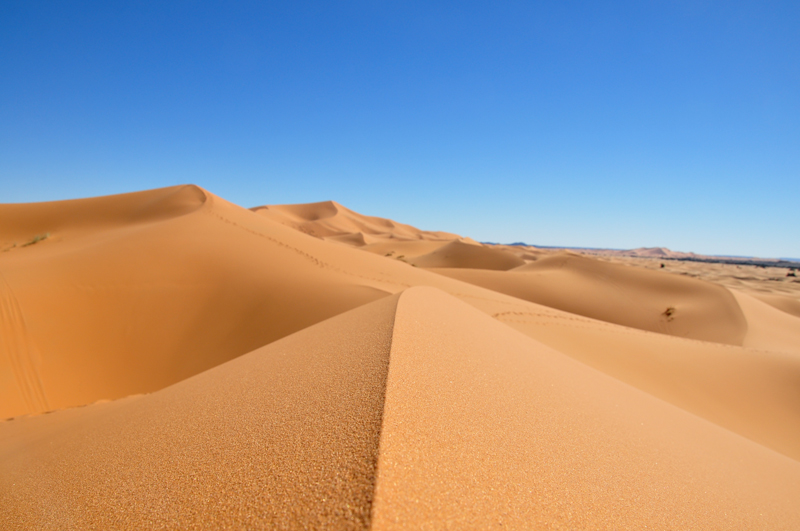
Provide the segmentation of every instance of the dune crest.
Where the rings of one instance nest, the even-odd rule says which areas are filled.
[[[421,230],[414,227],[384,218],[363,215],[349,209],[334,201],[289,205],[274,205],[254,207],[252,211],[267,218],[278,222],[310,235],[322,238],[341,237],[360,233],[363,235],[402,240],[448,240],[460,238],[457,235],[443,232]],[[355,243],[360,243],[356,238]]]

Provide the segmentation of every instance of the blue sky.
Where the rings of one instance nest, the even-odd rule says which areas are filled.
[[[110,194],[192,182],[243,206],[334,199],[362,213],[389,217],[427,229],[447,230],[487,241],[621,248],[660,246],[702,253],[800,257],[800,6],[799,2],[685,0],[492,2],[102,2],[11,0],[0,3],[0,202],[27,202]]]

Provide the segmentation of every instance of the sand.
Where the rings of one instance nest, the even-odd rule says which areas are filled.
[[[130,529],[251,527],[256,528],[311,528],[362,529],[368,527],[374,480],[396,296],[353,310],[150,395],[7,422],[0,431],[0,522],[2,529],[65,528]]]
[[[730,291],[719,285],[687,277],[599,261],[573,253],[557,253],[526,264],[507,272],[498,272],[467,268],[435,270],[440,274],[561,310],[630,327],[676,336],[742,346],[748,327],[744,314]]]
[[[505,251],[455,240],[427,254],[415,258],[411,263],[419,267],[436,268],[469,267],[478,269],[506,271],[526,264],[523,259]]]
[[[332,238],[350,236],[349,242],[356,245],[366,245],[366,238],[371,243],[382,238],[388,238],[398,240],[441,240],[448,241],[459,237],[454,234],[437,231],[425,231],[384,218],[363,215],[353,211],[334,201],[294,205],[266,205],[250,209],[260,215],[314,236]]]
[[[659,250],[645,249],[636,257],[583,256],[561,251],[481,244],[468,238],[361,215],[334,202],[243,208],[191,185],[99,198],[0,207],[0,416],[13,419],[0,422],[0,528],[333,528],[796,529],[800,521],[800,318],[794,310],[791,277],[734,279],[724,265],[670,262],[661,269]]]
[[[449,296],[429,288],[414,288],[401,295],[394,327],[373,514],[375,529],[423,528],[431,521],[441,528],[654,529],[791,529],[800,519],[800,464],[589,368],[497,322]]]

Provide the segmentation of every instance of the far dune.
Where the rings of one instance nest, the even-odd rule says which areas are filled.
[[[741,346],[747,333],[747,322],[736,300],[726,288],[692,278],[629,266],[618,265],[567,252],[550,255],[507,272],[497,272],[474,269],[432,269],[434,272],[533,302],[577,314],[617,324],[654,332]]]
[[[448,244],[448,241],[430,240],[404,241],[400,241],[392,239],[369,244],[360,249],[382,256],[386,256],[395,259],[404,259],[409,260],[424,255],[428,254]]]
[[[499,249],[495,249],[487,246],[477,245],[455,240],[425,255],[419,256],[410,261],[414,265],[425,268],[469,268],[504,271],[518,267],[525,264],[524,260],[513,254]]]
[[[749,329],[743,345],[782,352],[794,352],[800,355],[800,317],[794,316],[745,293],[736,290],[732,290],[747,319]]]

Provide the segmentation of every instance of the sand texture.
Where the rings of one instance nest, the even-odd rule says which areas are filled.
[[[198,187],[189,185],[121,195],[50,203],[0,205],[0,419],[0,492],[0,529],[799,529],[800,517],[800,315],[791,277],[768,268],[678,261],[679,253],[658,248],[604,256],[518,246],[492,245],[354,212],[334,202],[242,208]]]

